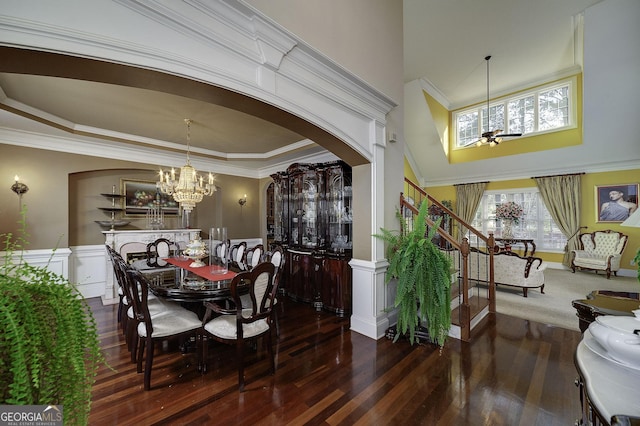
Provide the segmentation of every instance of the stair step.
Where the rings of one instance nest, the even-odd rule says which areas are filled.
[[[486,308],[489,306],[489,301],[485,298],[481,298],[477,296],[469,297],[469,302],[471,313],[471,317],[472,321],[477,316]],[[457,325],[461,325],[459,320],[460,316],[460,308],[459,306],[452,310],[451,316],[452,320],[452,324]]]

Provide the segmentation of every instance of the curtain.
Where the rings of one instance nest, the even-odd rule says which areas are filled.
[[[534,178],[539,189],[544,202],[553,219],[564,235],[569,239],[565,247],[564,252],[563,264],[570,267],[570,256],[571,250],[580,248],[578,240],[575,236],[579,229],[581,198],[581,177],[578,173],[573,175],[566,175],[542,177],[538,177]]]
[[[464,222],[471,224],[482,199],[484,192],[488,182],[482,182],[478,183],[464,184],[455,185],[456,193],[456,213]],[[460,241],[463,236],[459,235],[458,237]]]

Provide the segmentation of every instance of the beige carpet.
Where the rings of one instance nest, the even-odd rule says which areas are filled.
[[[547,269],[545,273],[545,294],[541,294],[539,289],[529,289],[527,298],[522,297],[522,290],[513,287],[499,286],[496,293],[497,312],[516,317],[575,330],[579,330],[575,309],[571,305],[572,300],[583,299],[593,290],[606,290],[640,292],[640,284],[636,278],[612,276],[608,281],[605,274],[590,272],[579,272],[573,273],[569,270]]]

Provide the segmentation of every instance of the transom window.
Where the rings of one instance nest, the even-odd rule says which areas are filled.
[[[513,224],[513,233],[516,238],[534,239],[538,250],[555,251],[562,251],[566,244],[566,238],[552,219],[541,197],[537,188],[522,188],[508,191],[485,191],[480,205],[473,220],[472,225],[486,235],[490,232],[494,232],[494,237],[501,237],[502,225],[501,220],[496,220],[496,209],[497,205],[508,201],[512,201],[520,205],[524,209],[524,214],[517,224]]]
[[[573,113],[575,115],[574,78],[556,84],[543,87],[531,92],[523,93],[504,99],[499,102],[490,103],[488,112],[489,124],[487,129],[487,104],[479,105],[475,108],[461,111],[455,114],[456,132],[456,147],[476,146],[474,144],[484,132],[502,129],[504,133],[521,133],[525,136],[543,132],[564,130],[574,125]]]

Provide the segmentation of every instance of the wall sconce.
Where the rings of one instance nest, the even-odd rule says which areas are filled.
[[[245,193],[244,196],[238,200],[238,202],[241,207],[245,205],[247,201],[247,196]]]
[[[17,194],[20,197],[29,190],[28,186],[26,184],[19,182],[19,178],[16,174],[14,178],[15,182],[11,187],[11,190]]]

